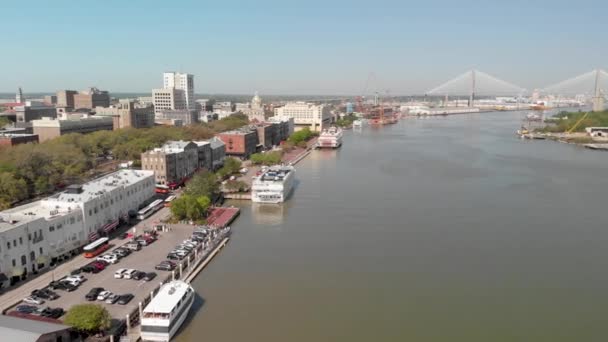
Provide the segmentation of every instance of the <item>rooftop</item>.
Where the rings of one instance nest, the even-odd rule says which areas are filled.
[[[9,209],[0,212],[0,232],[9,230],[20,224],[42,218],[50,219],[65,215],[77,209],[81,204],[117,188],[132,184],[145,178],[153,176],[153,171],[131,170],[121,170],[81,185],[74,185],[69,187],[64,191],[53,195],[47,198]]]
[[[71,328],[65,325],[38,321],[4,315],[0,315],[0,335],[3,341],[35,342],[39,339],[41,335],[64,330]]]
[[[182,281],[172,281],[162,286],[157,294],[145,308],[143,312],[150,313],[164,313],[169,314],[178,303],[180,299],[184,297],[187,291],[190,287],[188,284]]]

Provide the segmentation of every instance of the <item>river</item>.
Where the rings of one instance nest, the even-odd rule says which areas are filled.
[[[378,129],[366,127],[360,132],[346,131],[342,149],[334,151],[316,151],[297,165],[298,185],[291,199],[282,206],[254,206],[245,202],[233,202],[244,210],[235,223],[232,241],[193,284],[200,296],[176,341],[259,341],[272,342],[349,341],[531,341],[605,341],[608,337],[608,229],[604,213],[608,191],[608,154],[554,142],[518,140],[514,133],[525,113],[509,112],[404,120],[395,125]]]

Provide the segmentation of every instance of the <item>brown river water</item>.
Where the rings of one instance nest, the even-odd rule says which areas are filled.
[[[514,134],[526,112],[512,112],[404,120],[390,127],[345,132],[343,148],[333,151],[316,151],[297,165],[298,185],[289,201],[282,205],[260,206],[245,202],[231,202],[243,209],[233,228],[233,236],[229,244],[192,284],[199,296],[176,341],[259,341],[272,342],[297,341],[484,341],[608,341],[608,226],[607,211],[608,181],[608,154],[554,142],[519,140]]]

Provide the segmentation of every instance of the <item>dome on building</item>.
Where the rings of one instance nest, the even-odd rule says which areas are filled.
[[[256,90],[254,97],[252,98],[251,105],[252,108],[261,108],[262,104],[262,100],[259,96],[257,91]]]

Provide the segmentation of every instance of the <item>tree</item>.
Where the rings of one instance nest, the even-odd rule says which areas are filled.
[[[275,165],[280,163],[282,159],[282,152],[280,151],[273,151],[269,152],[252,154],[250,158],[253,164],[258,165]]]
[[[213,198],[213,196],[219,192],[219,187],[217,181],[217,176],[214,174],[206,171],[202,171],[194,175],[188,183],[187,182],[185,193],[192,196],[197,197],[205,196],[209,198]]]
[[[76,330],[87,333],[93,333],[110,328],[111,318],[107,310],[100,305],[94,304],[80,304],[72,307],[68,312],[64,321],[65,324],[72,326]]]
[[[209,198],[205,196],[195,197],[188,194],[184,194],[173,201],[171,205],[171,211],[175,219],[180,220],[186,219],[194,221],[199,221],[204,217],[211,202]]]

